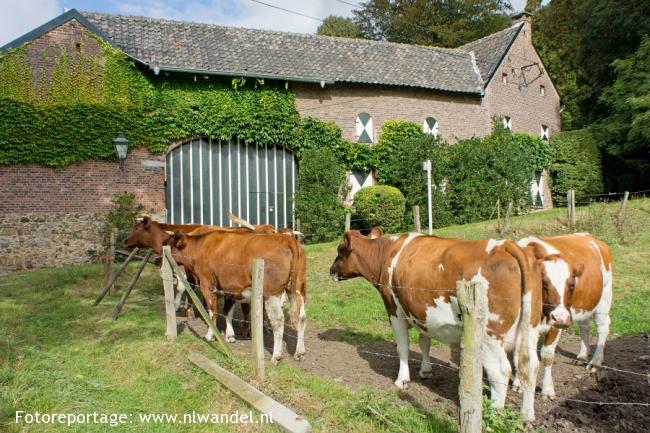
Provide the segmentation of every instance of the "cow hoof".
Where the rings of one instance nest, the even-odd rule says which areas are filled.
[[[303,361],[305,357],[305,353],[297,353],[294,355],[294,359],[297,361]]]
[[[554,393],[543,393],[542,398],[545,401],[550,400],[552,401],[556,399],[556,397]]]
[[[204,336],[204,337],[208,342],[212,342],[215,341],[215,336],[211,333],[209,333]]]
[[[228,336],[228,334],[225,338],[226,342],[231,343],[235,343],[236,341],[236,340],[235,336],[232,335]]]
[[[419,372],[419,376],[424,379],[432,378],[433,374],[432,370],[420,370]]]
[[[279,357],[272,357],[270,362],[274,365],[278,365],[281,359],[281,356],[277,356]]]
[[[401,390],[406,390],[408,387],[409,381],[407,380],[397,380],[393,383]]]

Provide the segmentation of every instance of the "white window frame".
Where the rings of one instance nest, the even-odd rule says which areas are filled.
[[[504,128],[508,129],[508,130],[512,131],[512,120],[510,116],[503,116],[503,124]]]

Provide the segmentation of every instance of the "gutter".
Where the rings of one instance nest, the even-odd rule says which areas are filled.
[[[312,78],[289,76],[269,74],[250,74],[232,71],[220,71],[173,67],[159,66],[152,66],[148,65],[154,72],[157,76],[161,71],[165,72],[186,73],[208,75],[251,78],[299,82],[320,84],[323,87],[334,84],[336,81]]]

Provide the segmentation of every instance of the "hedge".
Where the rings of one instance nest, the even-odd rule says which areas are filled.
[[[364,230],[368,230],[379,225],[386,232],[394,232],[401,229],[405,210],[405,199],[402,193],[395,187],[384,185],[377,185],[362,188],[354,195],[355,221],[354,227]]]

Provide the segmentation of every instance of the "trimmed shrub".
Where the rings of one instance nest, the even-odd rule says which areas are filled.
[[[391,172],[394,166],[388,161],[391,156],[395,155],[398,146],[405,141],[411,139],[423,136],[420,126],[412,122],[406,121],[388,121],[383,124],[382,131],[378,144],[373,149],[374,157],[373,161],[378,173],[383,173],[383,175],[392,178],[396,177]]]
[[[302,151],[299,178],[299,187],[295,200],[296,218],[301,219],[301,229],[305,236],[305,242],[313,243],[331,240],[339,236],[344,230],[346,208],[342,205],[342,201],[348,191],[340,185],[345,185],[345,170],[332,151],[324,148],[313,148]]]
[[[557,133],[551,137],[552,160],[550,170],[552,181],[552,194],[555,203],[565,205],[566,201],[566,191],[574,188],[577,197],[592,194],[597,194],[603,192],[603,181],[601,155],[598,145],[592,133],[586,129]]]
[[[403,194],[395,187],[384,185],[376,185],[363,188],[357,192],[354,198],[355,215],[357,224],[355,226],[362,229],[370,229],[376,226],[381,226],[387,232],[394,232],[398,230],[402,227],[403,218],[405,210],[405,199]]]
[[[432,160],[432,184],[436,186],[432,190],[433,222],[434,226],[440,226],[450,223],[450,214],[446,195],[441,187],[443,183],[445,175],[444,171],[447,163],[444,144],[441,140],[430,135],[420,134],[419,136],[407,138],[397,143],[394,150],[382,162],[382,166],[389,168],[377,172],[377,178],[379,183],[393,186],[399,189],[405,196],[405,202],[404,229],[411,229],[413,225],[412,207],[416,205],[420,206],[422,226],[428,226],[427,199],[427,176],[422,165],[423,161]]]

